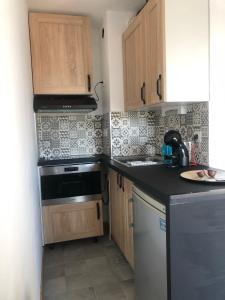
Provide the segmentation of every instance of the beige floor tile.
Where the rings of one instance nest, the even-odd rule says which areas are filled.
[[[130,266],[127,264],[114,264],[116,265],[112,265],[112,267],[111,267],[113,272],[117,277],[120,280],[118,281],[130,280],[128,279],[133,279],[134,275],[132,270]]]
[[[104,237],[99,239],[99,243],[93,243],[93,239],[88,239],[58,244],[52,249],[46,248],[44,260],[44,288],[45,296],[44,300],[126,300],[134,300],[133,293],[134,288],[133,279],[133,272],[120,251],[113,242]]]
[[[94,257],[96,258],[91,258],[86,260],[85,266],[85,270],[88,272],[92,273],[95,272],[100,272],[106,270],[110,270],[110,265],[106,257]]]
[[[72,262],[76,262],[80,260],[84,260],[85,259],[85,255],[84,250],[80,245],[81,244],[74,244],[69,247],[65,247],[63,253],[63,260],[65,263]]]
[[[65,275],[68,276],[70,276],[76,274],[80,274],[85,273],[86,269],[86,260],[82,259],[84,260],[80,260],[69,262],[69,261],[65,263],[65,268],[64,266],[65,271]]]
[[[64,265],[55,265],[51,266],[46,266],[44,269],[44,274],[43,272],[44,279],[45,281],[51,279],[58,278],[56,277],[61,277],[65,275],[64,269]]]
[[[120,284],[123,291],[125,295],[127,300],[135,300],[135,296],[134,281],[133,279],[129,279],[131,280],[122,281]]]
[[[120,250],[116,247],[114,243],[110,243],[110,244],[105,246],[103,249],[104,253],[107,257],[116,256],[121,256],[121,254]]]
[[[123,292],[123,291],[118,283],[107,283],[109,284],[104,284],[96,286],[94,286],[95,293],[97,300],[127,300],[125,295]]]
[[[95,294],[94,293],[94,289],[92,288],[84,288],[86,289],[82,289],[74,290],[72,291],[67,294],[67,300],[96,300]]]
[[[52,266],[59,265],[63,264],[63,249],[61,245],[57,245],[52,248],[46,247],[45,246],[44,255],[44,266]]]
[[[66,281],[65,277],[58,277],[58,278],[46,280],[44,283],[44,295],[47,296],[52,296],[58,294],[62,293],[61,294],[66,292]]]
[[[104,285],[112,283],[116,283],[117,284],[119,282],[117,277],[115,275],[111,270],[105,269],[107,270],[97,271],[90,273],[91,286],[100,285],[100,284]]]
[[[65,293],[62,293],[58,294],[45,297],[44,298],[43,300],[68,300],[67,294]]]
[[[68,277],[66,277],[66,282],[67,290],[70,291],[77,289],[80,289],[92,287],[91,280],[89,274],[85,273],[80,273],[82,274],[75,274]]]
[[[104,249],[102,245],[99,243],[90,243],[90,244],[86,246],[83,248],[85,257],[87,259],[92,258],[101,257],[105,255],[104,253]]]

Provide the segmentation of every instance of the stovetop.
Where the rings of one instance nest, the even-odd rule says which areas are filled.
[[[38,166],[47,166],[64,165],[80,164],[85,163],[91,163],[100,162],[101,160],[101,155],[84,155],[82,156],[76,156],[72,158],[66,159],[51,160],[45,159],[39,159],[38,164]]]

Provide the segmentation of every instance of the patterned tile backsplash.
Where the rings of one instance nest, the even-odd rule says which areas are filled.
[[[150,112],[128,112],[122,113],[112,112],[111,115],[111,156],[131,156],[138,155],[151,154],[155,150],[152,148],[148,148],[150,147],[146,144],[150,141],[154,142],[155,131],[154,122],[154,113]]]
[[[102,123],[102,116],[96,115],[97,116],[89,115],[65,114],[52,113],[48,114],[44,113],[38,113],[36,116],[36,121],[38,142],[39,154],[39,158],[54,159],[72,158],[77,155],[89,155],[100,154],[103,152]]]
[[[195,144],[196,148],[196,158],[199,163],[208,163],[208,103],[187,104],[187,113],[180,115],[176,109],[168,110],[164,116],[159,112],[113,112],[102,116],[69,114],[55,113],[40,113],[36,114],[37,131],[39,151],[39,157],[49,159],[72,158],[78,155],[91,155],[104,153],[110,156],[127,156],[159,153],[163,143],[163,139],[166,132],[171,129],[179,130],[184,141],[193,141],[194,134],[197,134],[199,138]]]
[[[178,114],[177,110],[170,110],[166,112],[165,117],[159,112],[155,112],[155,141],[158,149],[162,146],[163,142],[164,135],[168,130],[173,129],[178,130],[181,134],[184,142],[185,141],[193,142],[194,135],[198,134],[198,139],[195,144],[196,148],[196,158],[197,162],[205,164],[209,163],[208,162],[208,103],[198,103],[187,105],[187,113],[183,115]]]

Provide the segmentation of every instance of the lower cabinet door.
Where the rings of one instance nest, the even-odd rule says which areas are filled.
[[[133,183],[126,178],[121,176],[120,174],[112,170],[109,171],[110,189],[110,194],[109,192],[110,200],[110,221],[111,235],[113,239],[116,243],[131,266],[134,268],[134,252],[133,229],[133,210],[132,191]]]
[[[133,183],[126,178],[124,178],[124,202],[125,208],[124,212],[125,222],[125,228],[124,226],[125,231],[124,235],[125,237],[125,241],[124,254],[126,258],[130,265],[134,268],[134,243],[133,216],[133,204],[132,193]]]
[[[45,244],[58,242],[62,241],[73,240],[82,238],[93,237],[103,235],[103,229],[102,206],[102,200],[97,201],[92,201],[81,203],[67,204],[61,205],[43,206],[43,216],[44,238]]]

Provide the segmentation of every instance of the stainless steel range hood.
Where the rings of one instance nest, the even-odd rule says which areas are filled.
[[[94,97],[90,95],[34,95],[34,102],[33,104],[35,113],[36,112],[61,112],[72,111],[76,113],[88,113],[93,111],[97,109],[97,105],[96,101]]]

